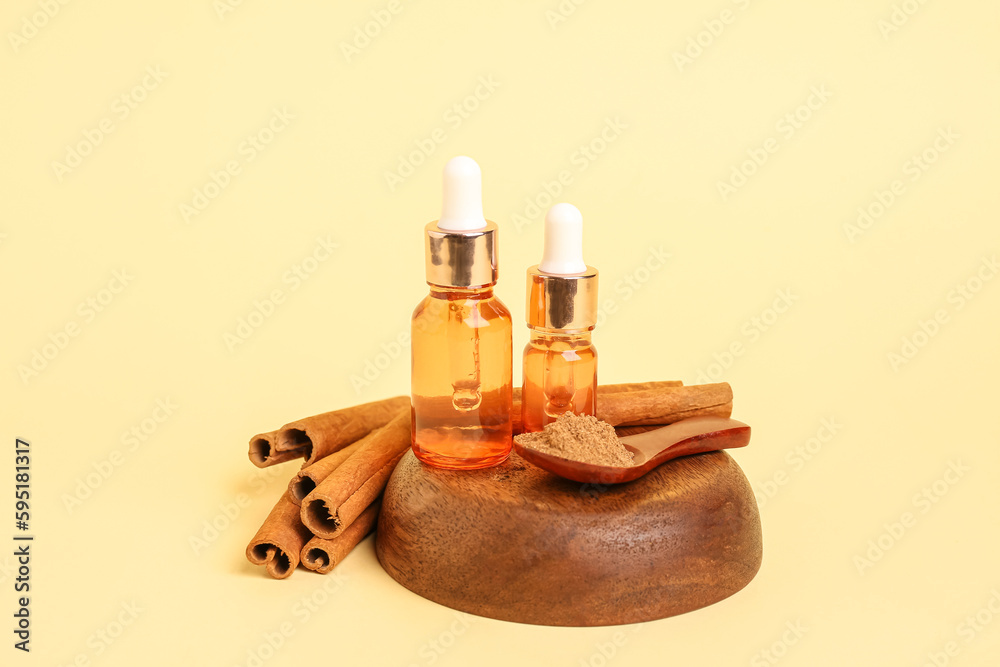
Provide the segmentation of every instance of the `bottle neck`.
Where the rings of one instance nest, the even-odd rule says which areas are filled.
[[[588,329],[579,331],[570,331],[550,329],[529,326],[530,334],[530,341],[533,343],[550,343],[556,341],[577,345],[588,344],[592,342],[592,329]]]
[[[493,296],[494,284],[475,287],[458,287],[444,286],[429,284],[431,297],[442,299],[474,299],[479,300],[489,298]]]

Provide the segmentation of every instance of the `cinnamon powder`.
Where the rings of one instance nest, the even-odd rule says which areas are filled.
[[[609,424],[590,415],[577,415],[570,413],[564,413],[555,421],[546,425],[542,431],[522,434],[515,438],[520,445],[559,457],[597,465],[624,467],[633,465],[633,455],[620,441],[613,427]]]

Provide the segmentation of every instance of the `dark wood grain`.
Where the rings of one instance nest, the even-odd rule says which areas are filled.
[[[636,481],[612,486],[582,484],[557,477],[521,459],[516,453],[498,467],[476,471],[445,471],[424,466],[408,451],[398,465],[385,491],[376,540],[376,551],[383,568],[403,586],[428,599],[462,611],[503,620],[544,625],[591,626],[641,622],[683,613],[717,602],[742,589],[758,572],[762,555],[761,529],[755,497],[738,464],[723,451],[672,459]]]

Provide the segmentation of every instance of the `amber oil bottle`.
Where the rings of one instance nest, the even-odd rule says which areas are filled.
[[[597,317],[598,271],[583,262],[582,243],[582,215],[574,205],[559,202],[550,209],[545,219],[543,258],[541,264],[530,267],[527,272],[526,318],[531,338],[524,350],[523,365],[522,409],[523,431],[528,432],[539,431],[566,412],[582,415],[596,415],[597,353],[591,340]]]
[[[450,469],[475,469],[493,466],[508,458],[512,442],[512,327],[510,311],[493,293],[498,274],[497,226],[483,217],[480,168],[470,157],[458,156],[448,162],[444,171],[444,193],[441,219],[425,226],[426,281],[431,289],[414,311],[411,322],[411,384],[412,448],[419,460],[432,466]]]

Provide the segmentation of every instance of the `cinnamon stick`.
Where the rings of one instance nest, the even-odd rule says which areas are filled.
[[[357,441],[301,469],[290,481],[288,487],[288,497],[295,505],[300,506],[303,499],[337,467],[343,463],[348,457],[371,440],[377,430]]]
[[[288,578],[298,565],[302,548],[312,535],[300,520],[299,508],[290,501],[286,493],[283,493],[246,549],[246,556],[252,564],[265,566],[268,574],[277,579]]]
[[[306,568],[324,574],[329,572],[335,567],[369,534],[373,531],[376,525],[381,501],[377,500],[366,508],[338,537],[331,539],[326,539],[315,536],[304,545],[301,552],[301,562]]]
[[[303,524],[317,536],[331,540],[342,533],[381,494],[398,461],[411,445],[409,410],[399,413],[393,420],[372,434],[372,439],[352,454],[303,499],[301,505],[301,516]]]
[[[730,417],[732,410],[733,393],[728,383],[672,387],[598,395],[597,417],[615,426],[652,425],[670,424],[685,418],[697,416],[711,416]]]
[[[278,431],[270,431],[272,432],[257,434],[251,438],[249,448],[249,457],[252,463],[258,467],[262,468],[298,458],[303,454],[292,451],[290,452],[276,452],[274,448]]]
[[[409,408],[409,397],[399,396],[324,413],[288,423],[276,432],[259,434],[250,440],[249,458],[257,467],[265,467],[297,458],[306,458],[305,465],[309,465],[359,439],[371,431],[386,424],[401,410]]]

